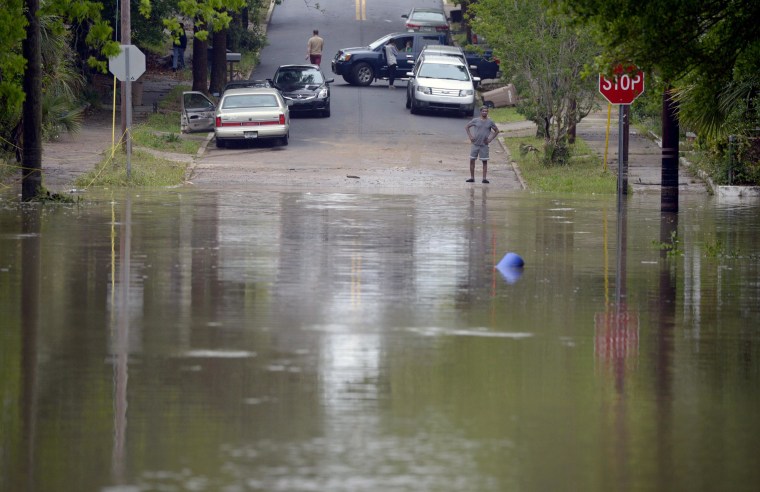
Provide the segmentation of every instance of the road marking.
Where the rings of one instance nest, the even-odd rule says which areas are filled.
[[[355,0],[356,20],[367,20],[366,11],[366,0]]]

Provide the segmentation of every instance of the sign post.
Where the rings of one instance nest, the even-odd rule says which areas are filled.
[[[129,180],[131,173],[131,152],[132,148],[131,129],[132,111],[131,90],[131,82],[138,79],[145,71],[146,66],[145,61],[145,56],[135,45],[121,45],[121,51],[119,55],[109,59],[109,71],[115,75],[121,81],[126,83],[123,86],[124,93],[126,100],[126,128],[124,137],[126,146],[127,177]]]
[[[618,172],[618,194],[627,194],[627,146],[624,142],[627,142],[629,106],[639,96],[644,92],[644,73],[633,64],[626,67],[619,63],[614,69],[612,78],[608,78],[603,74],[599,74],[599,91],[609,103],[619,105]]]

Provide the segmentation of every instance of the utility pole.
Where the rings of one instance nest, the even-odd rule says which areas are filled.
[[[131,10],[130,0],[122,0],[120,9],[121,19],[120,26],[121,34],[120,45],[131,45],[131,19],[130,8]],[[129,91],[131,91],[131,84],[129,80],[120,81],[121,95],[121,133],[124,139],[123,141],[126,145],[127,139],[131,139],[131,135],[128,134],[127,112],[129,108],[127,97]]]
[[[661,212],[678,212],[678,201],[679,197],[678,182],[679,150],[679,124],[677,116],[677,102],[673,100],[670,85],[663,92],[662,131],[662,157],[661,180]]]

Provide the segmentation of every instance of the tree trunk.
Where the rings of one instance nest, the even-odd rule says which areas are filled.
[[[41,83],[42,74],[41,63],[41,55],[40,24],[37,15],[40,5],[38,0],[27,0],[25,13],[28,23],[26,31],[27,35],[22,44],[23,55],[27,62],[23,80],[23,88],[25,95],[22,117],[22,201],[28,201],[34,198],[41,192],[42,180],[41,170],[42,156],[42,133],[41,129],[42,117],[41,100],[42,96]]]
[[[569,125],[568,136],[568,144],[574,144],[576,140],[578,118],[577,113],[577,101],[573,98],[570,103],[570,108],[568,118]]]
[[[221,93],[226,81],[226,71],[227,67],[226,54],[226,46],[227,30],[224,29],[213,33],[213,60],[211,78],[209,90],[212,94]]]
[[[662,130],[662,143],[661,192],[661,212],[678,212],[678,177],[679,155],[679,125],[677,117],[677,103],[673,99],[670,86],[666,85],[663,93]]]
[[[207,53],[207,49],[208,45],[207,41],[200,40],[197,36],[194,36],[193,43],[193,52],[192,69],[193,79],[192,90],[208,93],[208,76]],[[194,32],[197,33],[198,29],[197,22],[194,27]]]

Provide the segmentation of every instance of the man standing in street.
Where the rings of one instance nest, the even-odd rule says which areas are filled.
[[[319,35],[319,31],[314,28],[312,37],[308,39],[307,46],[307,58],[311,64],[319,66],[321,62],[324,41]]]
[[[391,40],[386,44],[385,49],[386,60],[388,64],[388,69],[389,89],[395,89],[394,82],[397,63],[398,50],[393,40]]]
[[[475,163],[476,159],[480,158],[483,166],[482,183],[490,183],[487,179],[487,162],[489,158],[489,145],[492,140],[498,136],[499,130],[495,123],[488,117],[489,110],[487,106],[482,106],[480,110],[480,117],[472,119],[465,127],[466,132],[471,142],[470,159],[470,178],[465,181],[470,183],[475,181],[474,177],[475,173]]]

